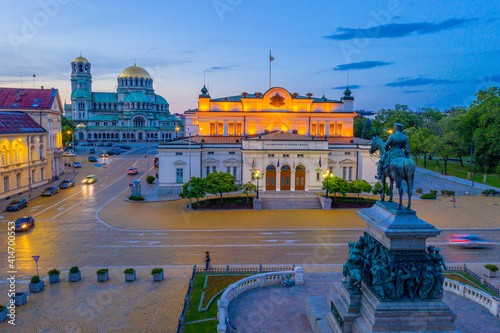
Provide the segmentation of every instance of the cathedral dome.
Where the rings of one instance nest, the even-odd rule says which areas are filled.
[[[151,77],[148,72],[144,69],[134,64],[134,66],[131,66],[126,68],[120,73],[119,78],[140,78],[151,79]]]
[[[74,63],[78,63],[81,62],[85,64],[89,63],[89,61],[84,57],[80,55],[80,56],[74,59],[73,61]]]

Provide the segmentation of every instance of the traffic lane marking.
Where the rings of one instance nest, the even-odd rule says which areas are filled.
[[[81,190],[64,199],[51,206],[50,206],[45,209],[41,211],[36,213],[37,214],[33,214],[33,218],[34,217],[56,206],[69,199],[78,194],[82,192],[84,190]]]

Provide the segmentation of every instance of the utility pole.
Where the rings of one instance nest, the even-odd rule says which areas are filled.
[[[476,143],[476,139],[473,139],[474,145],[473,147],[474,151],[473,167],[472,180],[472,185],[474,188],[475,181],[474,183],[475,171],[476,155],[476,147],[477,149]]]

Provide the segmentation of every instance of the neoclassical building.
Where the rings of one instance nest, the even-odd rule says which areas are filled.
[[[212,99],[204,86],[198,99],[198,109],[184,112],[185,122],[184,138],[161,144],[158,149],[160,161],[159,180],[160,192],[175,193],[189,180],[189,175],[196,177],[206,177],[210,172],[223,171],[232,173],[239,184],[251,181],[254,172],[259,169],[264,176],[261,185],[263,191],[295,191],[299,190],[316,191],[322,188],[322,174],[328,170],[335,175],[350,181],[357,179],[363,179],[375,184],[376,166],[369,153],[370,141],[353,137],[353,120],[356,114],[353,110],[354,99],[351,95],[351,91],[347,88],[339,100],[332,100],[325,97],[315,98],[310,94],[303,96],[278,87],[271,88],[267,92],[250,94],[245,92],[236,96]]]
[[[147,71],[135,64],[124,69],[118,76],[116,92],[92,92],[92,86],[91,63],[84,57],[80,56],[71,61],[71,117],[77,128],[77,139],[82,140],[107,141],[166,141],[174,139],[179,133],[175,131],[179,123],[178,119],[170,114],[168,102],[161,96],[154,93],[153,80]]]

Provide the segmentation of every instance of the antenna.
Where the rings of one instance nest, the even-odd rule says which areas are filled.
[[[22,73],[20,73],[21,83],[21,88],[23,88],[23,80]]]
[[[347,86],[348,88],[349,80],[349,75],[347,72]]]
[[[323,83],[323,96],[325,96],[325,83]]]

